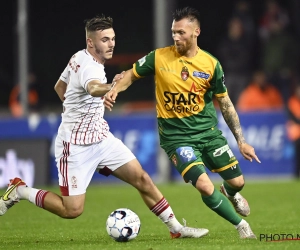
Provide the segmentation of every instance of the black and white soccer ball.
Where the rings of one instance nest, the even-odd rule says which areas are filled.
[[[108,235],[116,241],[121,242],[126,242],[135,238],[136,238],[140,231],[141,223],[139,218],[138,215],[131,210],[127,208],[121,208],[114,210],[108,217],[106,223],[106,228]]]

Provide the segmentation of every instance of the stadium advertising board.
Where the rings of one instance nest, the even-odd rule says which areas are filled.
[[[235,140],[234,138],[222,117],[219,115],[220,122],[219,127],[223,132],[233,152],[239,161],[242,169],[245,175],[252,176],[257,178],[261,177],[263,178],[281,176],[291,177],[293,172],[293,158],[295,153],[293,149],[293,146],[286,136],[286,118],[284,113],[280,112],[275,112],[271,113],[254,113],[240,114],[240,120],[246,141],[255,148],[255,152],[261,161],[261,165],[255,162],[250,162],[242,158]]]
[[[0,188],[6,188],[9,180],[17,176],[25,180],[26,180],[27,185],[31,186],[44,185],[49,184],[50,177],[49,174],[49,141],[46,139],[10,139],[12,140],[5,139],[0,140]]]
[[[9,172],[9,176],[20,168],[18,166],[14,169],[6,166],[9,159],[13,159],[17,162],[21,161],[27,166],[23,169],[33,169],[30,166],[30,158],[34,164],[35,177],[26,177],[26,182],[28,183],[27,178],[34,179],[34,184],[47,184],[47,178],[43,177],[47,171],[48,166],[50,165],[50,182],[57,183],[57,171],[54,158],[54,143],[58,126],[60,121],[60,116],[55,116],[51,115],[46,117],[35,117],[28,119],[9,119],[0,121],[0,165],[0,185],[7,184],[7,168],[10,168]],[[220,118],[219,127],[227,138],[230,146],[239,161],[245,177],[264,178],[273,177],[277,178],[286,177],[291,177],[293,172],[293,159],[294,155],[293,146],[286,136],[285,126],[286,118],[284,113],[278,113],[240,114],[240,119],[247,142],[254,146],[257,154],[262,163],[249,162],[242,158],[234,138],[231,133],[220,114],[218,114]],[[151,177],[157,177],[158,172],[159,146],[155,114],[147,114],[143,115],[109,116],[106,118],[109,124],[111,132],[128,146],[136,156],[145,170],[149,173]],[[96,181],[105,181],[117,180],[113,177],[105,177],[96,173],[92,179]],[[174,179],[181,178],[172,168],[171,175]],[[47,144],[51,145],[49,150]],[[21,177],[25,177],[24,172]]]

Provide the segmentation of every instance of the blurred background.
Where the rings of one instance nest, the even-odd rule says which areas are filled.
[[[0,188],[5,186],[9,178],[19,175],[24,177],[28,185],[33,184],[41,185],[55,183],[57,174],[53,156],[53,143],[60,120],[61,103],[54,90],[54,85],[73,54],[86,47],[85,41],[84,20],[102,13],[113,18],[116,35],[116,46],[113,59],[106,62],[105,67],[109,83],[115,74],[130,68],[134,62],[156,48],[173,44],[171,34],[172,12],[177,8],[189,6],[199,9],[201,16],[201,34],[198,41],[199,47],[209,52],[219,59],[225,71],[226,83],[230,96],[238,111],[246,138],[255,148],[262,164],[248,163],[241,158],[235,141],[220,114],[220,126],[239,160],[245,175],[249,178],[299,178],[300,172],[300,45],[300,0],[262,0],[258,1],[242,0],[214,1],[194,0],[150,0],[146,1],[128,0],[120,5],[116,2],[56,0],[50,1],[26,0],[13,0],[0,3],[1,20],[0,24],[1,34],[2,59],[0,63]],[[156,130],[154,90],[153,77],[147,77],[132,85],[128,91],[122,93],[114,110],[106,113],[106,117],[114,134],[121,139],[136,155],[144,167],[157,182],[171,181],[181,178],[171,169],[171,164],[160,149]],[[110,177],[106,178],[95,175],[94,181],[111,181]]]

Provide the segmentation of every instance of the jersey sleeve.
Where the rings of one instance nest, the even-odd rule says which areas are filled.
[[[61,80],[66,83],[68,84],[69,80],[69,72],[68,68],[70,67],[67,66],[64,70],[60,76],[60,80]]]
[[[86,91],[88,83],[94,80],[98,80],[102,83],[107,83],[102,81],[104,80],[102,79],[106,79],[104,69],[98,68],[100,67],[93,66],[89,66],[85,68],[84,69],[80,75],[80,81],[79,81],[82,86]]]
[[[155,74],[155,51],[156,50],[152,51],[147,55],[143,57],[133,64],[133,72],[135,75],[135,76],[139,78]]]
[[[223,70],[221,65],[219,61],[218,61],[215,67],[214,74],[214,75],[210,83],[212,87],[213,93],[216,96],[224,96],[228,94],[227,91],[227,89],[225,85],[225,78]]]

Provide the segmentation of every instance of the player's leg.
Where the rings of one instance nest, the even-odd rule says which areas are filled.
[[[243,188],[245,183],[243,175],[236,158],[230,148],[228,144],[226,138],[221,135],[215,137],[209,142],[205,144],[205,153],[203,156],[203,160],[205,164],[210,170],[212,172],[217,173],[222,177],[224,181],[220,188],[220,190],[230,201],[234,207],[237,213],[243,216],[248,216],[250,213],[250,208],[246,199],[239,193]]]
[[[196,149],[191,146],[186,146],[177,148],[170,156],[176,168],[182,176],[187,183],[191,183],[200,193],[203,201],[210,209],[235,226],[238,230],[242,228],[246,227],[248,234],[240,235],[241,238],[255,238],[255,236],[252,232],[247,222],[243,220],[238,215],[229,201],[220,191],[216,189],[210,179],[206,173],[200,151]]]
[[[98,144],[84,145],[76,145],[63,141],[57,136],[55,144],[55,155],[57,166],[61,196],[51,192],[46,195],[43,201],[43,208],[48,211],[53,213],[63,218],[72,219],[80,216],[83,212],[84,208],[86,188],[87,188],[91,180],[100,158],[98,152],[99,146]]]
[[[221,134],[209,142],[205,144],[205,154],[203,157],[204,162],[209,169],[213,172],[218,174],[224,179],[223,185],[221,185],[221,191],[228,199],[232,204],[236,212],[242,216],[246,216],[250,213],[250,209],[248,203],[245,198],[240,195],[239,191],[244,187],[244,179],[240,168],[238,162],[232,152],[228,144],[226,139]],[[234,224],[239,233],[241,238],[256,238],[251,229],[248,223],[244,219],[238,225]],[[226,190],[231,190],[229,191],[233,196],[229,195]]]
[[[196,182],[195,186],[201,194],[203,202],[212,210],[229,222],[237,229],[241,238],[257,238],[252,231],[249,224],[238,215],[229,201],[220,191],[214,188],[214,186],[206,173],[201,174],[201,168],[199,171],[199,167],[195,166],[188,171],[184,177],[185,179],[191,181],[189,182],[195,183],[194,177],[200,174]]]
[[[147,206],[169,229],[172,238],[193,237],[198,238],[208,234],[208,229],[199,229],[182,226],[177,220],[171,207],[166,199],[153,182],[149,175],[142,168],[140,164],[130,150],[118,139],[114,137],[109,137],[107,141],[109,143],[109,147],[105,147],[106,151],[102,152],[105,156],[106,160],[102,161],[98,168],[100,168],[99,173],[103,174],[107,176],[111,174],[123,181],[130,184],[138,190],[142,198]]]
[[[86,189],[92,177],[98,163],[99,158],[97,154],[95,156],[90,153],[97,150],[89,150],[96,145],[87,146],[79,146],[64,142],[57,138],[56,141],[55,150],[58,172],[61,196],[49,191],[28,187],[19,177],[12,180],[6,192],[0,199],[0,215],[3,215],[7,210],[20,200],[27,200],[35,205],[61,217],[70,219],[75,218],[82,214],[84,206]]]
[[[46,210],[63,218],[69,219],[73,219],[76,218],[82,214],[84,209],[85,198],[85,194],[70,196],[60,196],[54,193],[50,192],[45,196],[45,198],[43,208]]]
[[[175,166],[176,168],[182,176],[186,183],[190,183],[200,192],[203,202],[212,210],[228,221],[234,225],[238,225],[242,219],[238,216],[230,203],[214,186],[207,174],[204,167],[202,157],[201,159],[201,154],[198,150],[194,150],[193,147],[183,147],[186,149],[179,148],[172,154],[173,164],[176,157],[175,163],[176,162]]]
[[[156,186],[154,184],[152,180],[148,174],[143,170],[137,159],[133,159],[125,164],[114,171],[113,171],[112,175],[113,175],[118,178],[125,182],[130,184],[136,188],[139,192],[145,203],[149,208],[153,207],[155,204],[163,198],[163,196]]]
[[[176,218],[172,209],[168,202],[163,196],[150,177],[142,168],[138,161],[134,159],[114,171],[113,175],[122,180],[130,184],[136,188],[139,192],[141,196],[145,203],[152,212],[169,228],[170,232],[172,238],[193,237],[198,238],[208,234],[208,229],[199,229],[187,227],[180,224]]]
[[[83,206],[85,198],[85,194],[74,196],[60,196],[52,192],[45,190],[28,187],[25,182],[20,179],[17,177],[12,179],[10,184],[8,188],[4,194],[0,199],[0,215],[4,215],[7,211],[10,208],[21,200],[27,200],[33,204],[63,218],[76,218],[81,214],[83,210]]]
[[[238,164],[237,164],[232,167],[236,169],[230,169],[226,175],[227,176],[223,178],[223,171],[219,173],[220,175],[223,179],[223,186],[224,186],[226,191],[229,195],[233,196],[238,192],[242,190],[245,184],[244,177]],[[237,170],[239,175],[238,175],[233,172],[237,172]],[[234,170],[236,171],[231,171]],[[224,179],[225,178],[227,179]]]
[[[240,193],[244,185],[244,180],[243,175],[238,176],[236,177],[232,177],[236,175],[230,170],[226,170],[222,172],[220,172],[220,175],[223,179],[224,180],[220,187],[220,191],[230,200],[234,207],[236,211],[236,212],[245,217],[247,217],[250,213],[250,209],[249,205],[247,201]],[[236,165],[236,171],[240,171],[240,175],[241,173],[240,169],[238,165]]]

